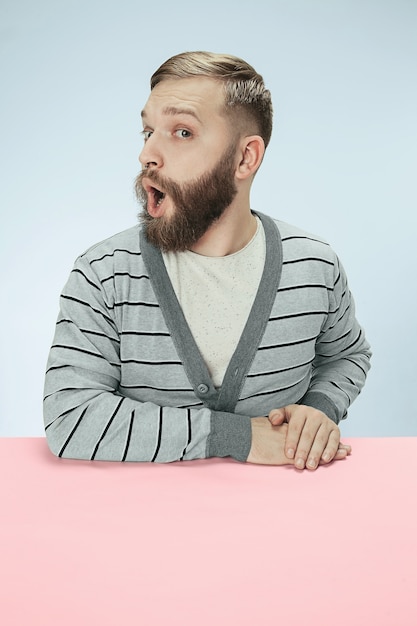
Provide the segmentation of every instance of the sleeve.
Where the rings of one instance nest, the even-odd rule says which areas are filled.
[[[309,389],[299,403],[311,406],[322,411],[336,423],[347,416],[348,407],[358,395],[364,385],[370,366],[371,351],[363,330],[356,319],[354,301],[350,292],[345,272],[337,257],[334,266],[334,275],[333,285],[329,292],[330,310],[324,325],[316,343],[316,354],[313,364],[313,373]]]
[[[117,307],[112,304],[100,281],[84,257],[79,257],[60,297],[60,310],[47,365],[44,396],[44,419],[46,438],[51,451],[59,457],[88,460],[162,462],[203,458],[210,456],[229,456],[244,462],[248,456],[251,438],[250,418],[231,414],[226,416],[206,408],[179,408],[138,401],[123,395],[119,392],[121,368]]]

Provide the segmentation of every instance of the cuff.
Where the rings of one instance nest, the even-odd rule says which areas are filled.
[[[212,411],[211,416],[211,432],[208,440],[207,457],[223,457],[230,456],[239,461],[245,462],[246,461],[250,451],[252,439],[251,418],[247,416],[232,414],[234,413]]]
[[[340,420],[337,409],[333,402],[324,394],[320,392],[316,391],[308,391],[302,399],[297,404],[303,405],[310,406],[325,413],[331,420],[338,424]]]

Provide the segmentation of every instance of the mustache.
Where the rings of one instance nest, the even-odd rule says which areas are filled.
[[[143,186],[143,179],[145,178],[152,183],[152,182],[166,194],[170,195],[171,197],[178,198],[180,191],[179,185],[172,180],[165,177],[153,169],[144,169],[136,176],[134,187],[137,199],[143,204],[147,202],[147,194]]]

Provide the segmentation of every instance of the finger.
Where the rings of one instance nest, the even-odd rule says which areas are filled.
[[[300,415],[293,415],[289,421],[288,426],[285,443],[284,450],[286,457],[290,459],[294,459],[301,435],[306,421],[306,417],[302,414]]]
[[[309,455],[318,432],[320,430],[321,424],[316,422],[306,422],[303,425],[302,431],[300,432],[294,456],[295,460],[295,464],[298,469],[304,469]],[[292,419],[289,426],[289,432],[293,423]],[[288,438],[288,432],[287,434],[287,440]]]
[[[339,447],[333,459],[332,458],[332,462],[334,461],[346,459],[349,455],[350,453],[346,451],[345,447],[344,449]],[[329,463],[330,462],[326,462],[321,458],[319,462],[319,465],[325,465]]]
[[[284,408],[279,408],[281,409],[273,409],[269,414],[268,418],[272,425],[276,426],[281,425],[286,421],[286,413]]]
[[[323,454],[329,444],[329,439],[333,431],[329,432],[326,424],[321,424],[318,430],[312,443],[311,448],[308,454],[308,458],[306,464],[307,469],[314,470],[318,467]],[[336,445],[336,452],[337,450],[337,442]]]
[[[338,450],[335,455],[331,462],[326,462],[321,458],[319,462],[319,465],[328,465],[333,462],[336,461],[346,459],[348,455],[347,455],[345,450],[339,449]]]
[[[345,449],[348,455],[350,455],[352,451],[352,447],[348,444],[344,444],[340,442],[339,445],[339,449]]]
[[[327,444],[325,448],[322,453],[321,457],[324,463],[328,463],[336,457],[340,458],[344,458],[347,454],[347,449],[340,445],[340,431],[336,428],[330,432]]]

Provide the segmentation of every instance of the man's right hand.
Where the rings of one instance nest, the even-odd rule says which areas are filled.
[[[284,423],[278,426],[273,426],[267,417],[257,417],[251,419],[252,435],[252,443],[247,462],[256,464],[279,465],[294,465],[294,460],[288,458],[285,454],[285,444],[288,427],[288,423]],[[335,460],[345,458],[346,452],[342,443],[334,458]]]

